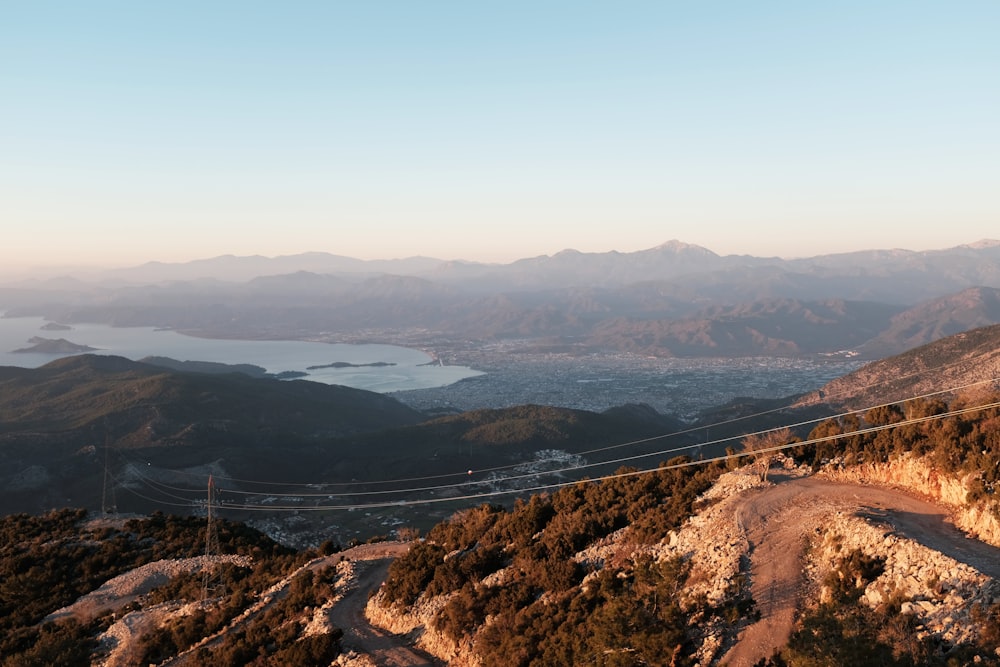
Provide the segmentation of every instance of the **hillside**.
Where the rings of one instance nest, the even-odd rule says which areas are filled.
[[[479,411],[431,419],[384,395],[306,381],[281,381],[232,373],[181,372],[115,357],[83,356],[58,360],[38,369],[0,368],[0,508],[5,512],[38,512],[72,503],[96,511],[113,504],[121,512],[196,511],[203,505],[208,477],[215,476],[231,517],[254,521],[274,535],[298,544],[318,544],[318,535],[335,523],[339,542],[386,533],[386,526],[401,518],[427,527],[454,509],[454,505],[421,513],[394,508],[406,483],[384,484],[380,480],[428,476],[434,478],[426,495],[460,495],[470,484],[497,489],[540,482],[548,468],[557,468],[580,453],[616,441],[646,438],[680,430],[680,423],[643,406],[625,406],[603,413],[538,406]],[[340,506],[374,498],[389,507],[341,522],[332,512],[316,512],[317,505]],[[270,509],[279,497],[285,508],[309,510],[308,515],[291,522],[287,511]],[[633,448],[635,453],[657,450],[655,442]],[[592,458],[588,474],[601,470],[599,457]]]
[[[422,421],[420,414],[380,394],[331,385],[252,378],[241,373],[217,374],[175,372],[118,357],[82,355],[59,359],[35,370],[0,366],[0,433],[6,437],[21,433],[52,434],[71,445],[98,444],[108,438],[120,447],[144,447],[164,445],[188,446],[205,444],[204,430],[214,431],[213,442],[221,438],[251,446],[279,434],[295,436],[336,436]]]
[[[967,289],[955,294],[928,301],[895,315],[887,328],[862,346],[862,354],[867,358],[876,358],[921,346],[951,335],[1000,322],[1000,289],[976,287]]]
[[[239,373],[217,374],[183,373],[109,356],[84,355],[57,360],[35,370],[0,366],[0,506],[6,511],[36,511],[73,502],[97,509],[102,478],[110,461],[115,473],[122,455],[177,468],[206,464],[221,458],[256,462],[255,468],[264,468],[286,450],[353,434],[418,423],[426,417],[392,399],[376,393],[309,382],[253,378]]]
[[[330,462],[324,473],[335,479],[350,477],[360,480],[408,477],[418,474],[466,473],[466,469],[487,470],[497,467],[508,469],[517,463],[529,464],[539,458],[537,469],[544,470],[546,458],[577,454],[606,444],[663,435],[682,430],[682,424],[677,420],[640,406],[626,406],[601,413],[533,405],[501,409],[477,410],[431,420],[419,425],[342,439],[335,446],[341,450],[336,460]],[[645,447],[638,446],[629,451],[655,451],[657,442]],[[673,440],[679,443],[690,442],[681,436]],[[377,459],[364,453],[379,451]]]
[[[969,409],[969,402],[910,404],[910,415],[941,415],[941,419],[874,432],[858,430],[902,422],[902,409],[874,410],[817,425],[802,445],[791,439],[790,456],[767,457],[765,465],[781,464],[764,476],[760,462],[728,472],[717,463],[688,468],[683,458],[638,475],[632,470],[598,482],[574,484],[506,510],[486,505],[454,515],[390,567],[388,580],[368,606],[369,619],[384,628],[421,637],[419,644],[453,665],[646,664],[769,666],[1000,664],[1000,506],[995,497],[1000,452],[1000,394],[992,394],[984,407],[949,417],[947,409]],[[921,493],[929,502],[897,488]]]
[[[605,320],[594,328],[589,339],[595,345],[645,354],[682,357],[714,356],[725,357],[746,355],[750,351],[763,356],[808,356],[856,348],[877,336],[889,325],[893,310],[886,305],[838,300],[808,302],[786,299],[758,301],[737,306],[712,307],[693,315],[674,320],[642,319]]]
[[[109,665],[156,664],[174,652],[179,641],[183,646],[221,629],[260,597],[266,600],[260,609],[277,633],[283,620],[299,619],[308,605],[317,605],[330,594],[311,589],[339,577],[333,566],[320,570],[314,554],[298,554],[241,525],[219,522],[215,525],[219,545],[225,545],[225,554],[205,554],[204,520],[159,516],[125,521],[88,520],[84,511],[63,510],[36,517],[17,515],[0,518],[0,573],[0,658],[4,665]],[[335,629],[306,634],[298,626],[284,630],[281,651],[274,651],[276,664],[324,658],[327,663],[339,653]],[[266,633],[252,650],[254,657],[267,642]],[[247,617],[242,627],[249,630],[253,625]],[[210,581],[213,597],[204,597]]]
[[[218,549],[205,556],[205,520],[157,515],[147,519],[88,520],[83,511],[61,511],[38,517],[12,516],[0,520],[0,588],[3,664],[107,665],[156,664],[488,665],[651,664],[793,667],[848,664],[860,667],[1000,665],[1000,525],[991,486],[956,495],[948,489],[975,489],[968,471],[1000,460],[999,403],[915,429],[898,428],[817,447],[802,443],[771,459],[766,479],[759,461],[742,467],[734,461],[688,467],[681,458],[647,471],[625,470],[612,479],[577,483],[506,508],[485,504],[459,512],[414,543],[371,544],[340,552],[334,543],[295,553],[236,523],[217,521]],[[880,470],[891,474],[894,485],[921,492],[924,498],[875,483]],[[989,459],[968,465],[967,447],[985,447]],[[832,424],[822,424],[812,437],[828,434]],[[815,465],[832,452],[837,462]],[[863,417],[877,425],[882,413]],[[968,433],[955,442],[947,434]]]
[[[811,394],[800,401],[799,406],[820,402],[853,408],[884,402],[897,401],[909,396],[917,396],[951,387],[959,387],[1000,378],[1000,326],[994,325],[974,329],[938,340],[898,355],[868,364],[845,376],[828,383],[817,393]]]
[[[231,503],[239,490],[220,477],[214,537],[203,518],[153,515],[146,519],[116,519],[113,511],[93,520],[82,509],[0,519],[1,664],[121,665],[142,664],[335,664],[356,667],[377,664],[475,665],[656,664],[749,667],[1000,665],[1000,394],[984,387],[886,405],[879,400],[833,418],[813,417],[800,437],[785,427],[729,441],[742,454],[705,462],[681,456],[656,465],[679,441],[657,437],[607,456],[659,451],[611,474],[607,468],[588,468],[592,480],[576,481],[582,456],[596,458],[612,434],[656,432],[678,424],[637,405],[599,414],[534,406],[452,415],[414,425],[298,445],[280,453],[325,479],[320,463],[372,453],[368,470],[352,462],[347,467],[369,476],[369,490],[386,478],[378,458],[408,461],[391,472],[407,490],[393,533],[413,538],[429,518],[459,508],[412,543],[371,544],[338,553],[339,528],[327,526],[320,547],[295,551],[220,515],[240,516]],[[126,388],[120,401],[127,413],[138,381],[156,381],[164,371],[114,358],[83,359],[40,369],[38,387],[12,371],[19,391],[50,402],[62,424],[72,426],[75,413],[60,407],[60,393],[85,378],[97,405],[112,405],[113,386]],[[446,504],[422,474],[444,460],[446,471],[469,459],[525,462],[531,453],[550,457],[527,476],[552,486],[507,505],[493,504],[496,484],[474,470],[472,482],[445,484],[467,496]],[[935,376],[967,381],[998,347],[996,326],[959,335],[884,363],[883,379],[919,362]],[[181,494],[183,471],[131,462],[119,498],[137,485]],[[357,498],[326,513],[340,525],[353,514],[380,513],[383,494],[360,496],[365,480],[357,480]],[[760,418],[798,420],[805,412],[769,412]],[[739,422],[745,434],[759,426],[753,417]],[[203,466],[205,471],[231,465],[228,459]],[[167,447],[129,450],[151,456]],[[28,405],[20,413],[40,423]],[[192,493],[188,511],[201,510]],[[296,516],[308,505],[286,508]]]

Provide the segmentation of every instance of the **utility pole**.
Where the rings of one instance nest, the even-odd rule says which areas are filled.
[[[205,542],[205,557],[203,565],[203,600],[208,598],[210,593],[217,583],[214,576],[215,568],[212,562],[212,557],[218,554],[220,550],[216,528],[214,520],[215,488],[213,477],[210,473],[208,480],[206,537]]]

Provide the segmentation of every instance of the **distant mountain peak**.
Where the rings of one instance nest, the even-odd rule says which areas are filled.
[[[704,256],[718,256],[716,253],[704,247],[693,244],[686,243],[676,239],[672,239],[649,250],[649,252],[665,253],[669,253],[677,255],[684,254],[692,255],[696,254]]]
[[[967,248],[977,250],[1000,247],[1000,240],[992,239],[982,239],[976,242],[959,246],[961,248]]]

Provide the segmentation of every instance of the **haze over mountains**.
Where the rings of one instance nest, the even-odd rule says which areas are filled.
[[[631,253],[582,253],[570,250],[500,265],[421,258],[365,261],[318,252],[272,258],[227,256],[178,264],[151,263],[88,277],[26,281],[0,289],[0,307],[10,315],[40,315],[61,323],[96,322],[125,326],[167,327],[212,337],[313,338],[342,341],[380,341],[416,345],[440,344],[442,340],[479,341],[518,340],[538,349],[575,352],[624,351],[657,356],[698,357],[751,356],[804,356],[847,351],[868,359],[896,353],[969,328],[1000,322],[1000,241],[985,241],[938,251],[875,250],[791,260],[719,254],[673,240],[655,248]]]
[[[127,287],[87,286],[74,294],[53,290],[39,311],[64,323],[101,316],[116,323],[183,322],[215,335],[402,337],[475,345],[507,336],[533,349],[620,350],[665,354],[759,350],[781,356],[820,354],[852,341],[856,353],[962,332],[865,366],[805,397],[733,400],[683,421],[638,404],[599,412],[533,405],[433,417],[387,396],[343,387],[247,375],[256,368],[79,354],[35,369],[0,367],[0,511],[8,537],[0,559],[10,610],[3,649],[31,664],[104,664],[108,645],[125,657],[113,664],[165,664],[176,656],[187,664],[245,664],[269,651],[272,664],[325,664],[342,649],[371,651],[346,632],[369,633],[366,615],[393,649],[419,644],[448,664],[583,664],[592,656],[624,655],[623,664],[652,664],[669,654],[693,664],[764,664],[773,649],[783,652],[768,665],[838,664],[995,664],[1000,615],[996,584],[998,451],[996,385],[1000,367],[1000,325],[967,330],[971,323],[996,316],[999,288],[979,285],[910,305],[840,298],[801,300],[780,294],[745,302],[711,299],[726,272],[705,275],[703,299],[684,316],[684,288],[670,281],[483,293],[414,276],[346,276],[301,272],[234,282],[199,280]],[[422,540],[380,547],[404,556],[378,570],[355,562],[364,551],[332,555],[336,545],[388,534],[430,529]],[[781,473],[767,479],[768,458],[752,469],[713,457],[754,443],[753,432],[769,428],[782,440]],[[244,527],[219,521],[219,515],[247,522],[287,545],[316,548],[293,557]],[[876,472],[910,493],[840,478]],[[41,624],[89,610],[101,623]],[[67,504],[94,510],[93,523],[71,509],[28,517]],[[323,600],[317,592],[346,592],[361,602]],[[985,403],[957,416],[946,412],[974,401],[980,391]],[[165,517],[162,512],[204,513],[208,520]],[[42,291],[7,292],[29,305]],[[926,426],[900,422],[913,413],[928,416]],[[539,650],[517,660],[507,658],[525,645]],[[125,523],[118,512],[153,514]],[[211,564],[223,585],[208,587]],[[945,508],[966,533],[944,522]],[[321,661],[288,656],[322,652]],[[429,328],[417,334],[410,317]]]
[[[749,274],[761,278],[782,274],[812,276],[821,279],[836,277],[845,282],[847,278],[925,276],[913,287],[915,298],[922,298],[927,285],[936,282],[944,293],[972,285],[990,284],[1000,279],[1000,240],[986,240],[935,251],[867,250],[795,259],[741,255],[719,255],[706,248],[673,240],[650,249],[633,252],[582,253],[569,248],[553,255],[524,258],[504,265],[420,257],[382,260],[363,260],[322,252],[312,252],[274,257],[229,255],[180,263],[149,262],[135,267],[84,272],[88,282],[137,285],[155,283],[212,279],[227,282],[245,282],[261,276],[275,276],[303,272],[348,277],[388,275],[420,277],[432,282],[491,292],[519,288],[612,287],[644,282],[682,279],[721,272],[723,282],[728,272],[753,271]],[[860,289],[856,295],[837,290],[837,296],[856,298],[881,294]],[[804,293],[800,296],[816,298],[833,294]],[[926,280],[932,272],[938,281]],[[902,290],[902,285],[894,282],[894,289]],[[802,289],[819,289],[813,285]]]

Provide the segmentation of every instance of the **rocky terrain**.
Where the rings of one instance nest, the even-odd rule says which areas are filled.
[[[904,353],[867,364],[853,372],[829,382],[818,391],[807,394],[798,401],[797,405],[807,405],[822,402],[853,408],[891,402],[940,390],[943,387],[963,387],[992,380],[995,385],[1000,377],[1000,324],[969,330],[908,351]]]
[[[571,558],[587,573],[578,587],[603,586],[604,572],[615,572],[626,562],[684,563],[684,585],[674,602],[690,613],[686,634],[693,643],[692,664],[743,666],[757,665],[790,642],[812,615],[850,591],[852,603],[880,614],[891,608],[906,623],[913,642],[931,641],[938,646],[975,646],[990,629],[982,624],[984,610],[1000,608],[1000,533],[996,514],[985,504],[968,500],[976,477],[947,474],[935,470],[926,459],[907,454],[884,463],[847,464],[838,458],[816,469],[776,453],[765,476],[760,460],[724,473],[698,497],[688,518],[652,542],[638,540],[630,524],[578,549]],[[383,604],[386,590],[380,586],[392,561],[424,542],[367,544],[342,552],[300,557],[279,576],[269,575],[251,596],[244,595],[233,616],[211,631],[193,635],[177,653],[150,653],[150,643],[221,611],[222,599],[161,593],[223,567],[257,571],[263,563],[248,555],[202,556],[154,560],[109,579],[44,619],[54,624],[72,620],[84,628],[101,623],[92,663],[107,667],[127,666],[148,655],[161,665],[194,665],[225,654],[262,624],[278,624],[271,631],[299,636],[291,646],[313,639],[338,641],[337,656],[324,663],[345,667],[448,665],[478,667],[485,664],[475,651],[476,633],[457,639],[436,618],[456,599],[457,591],[421,595],[405,608]],[[515,584],[526,561],[514,560],[488,575],[480,585],[504,588]],[[747,611],[733,616],[703,613],[705,609],[736,609],[741,601]],[[1000,653],[977,653],[984,664],[996,664]],[[457,550],[445,558],[461,558]]]
[[[250,567],[253,561],[246,556],[232,555],[216,555],[162,560],[144,565],[109,580],[97,589],[85,595],[72,604],[50,614],[45,618],[45,622],[59,621],[68,618],[73,618],[80,622],[86,623],[108,612],[116,612],[157,587],[184,573],[198,573],[213,569],[224,563],[228,563],[241,567]]]
[[[1,649],[31,664],[168,665],[222,664],[457,665],[571,664],[593,656],[614,655],[616,664],[671,662],[709,666],[848,664],[911,665],[1000,664],[1000,394],[990,393],[993,328],[959,335],[922,351],[919,357],[888,360],[844,380],[844,388],[902,375],[908,364],[918,364],[906,379],[917,387],[926,373],[954,372],[950,403],[936,394],[819,419],[805,442],[788,427],[742,435],[745,452],[701,459],[679,457],[648,469],[623,468],[505,505],[466,506],[413,542],[370,544],[339,553],[331,539],[316,547],[291,550],[236,522],[217,521],[229,549],[199,557],[211,536],[202,519],[154,514],[143,519],[86,521],[83,509],[4,517],[0,586]],[[527,406],[444,417],[406,430],[408,447],[474,437],[494,450],[524,442],[558,465],[577,465],[581,456],[554,446],[584,433],[604,443],[622,431],[604,415]],[[168,490],[178,488],[184,470],[159,470],[149,461],[128,469]],[[110,360],[129,382],[150,377],[130,363]],[[473,484],[488,490],[494,482],[484,475]],[[71,366],[89,377],[94,368]],[[198,474],[219,473],[212,463]],[[625,410],[617,420],[644,413]]]
[[[766,481],[755,466],[747,466],[723,475],[701,498],[702,509],[658,544],[639,548],[660,561],[681,556],[691,567],[682,605],[701,598],[717,603],[734,596],[752,596],[759,616],[730,626],[715,619],[696,628],[701,644],[697,652],[699,665],[751,666],[785,645],[801,611],[830,597],[826,581],[838,560],[855,551],[884,563],[884,571],[865,587],[860,600],[875,609],[892,598],[906,614],[913,614],[919,636],[933,635],[951,643],[975,639],[974,608],[1000,603],[1000,541],[990,544],[958,530],[946,519],[960,509],[947,503],[949,497],[917,495],[927,488],[904,473],[905,463],[882,480],[892,480],[897,488],[830,479],[872,479],[871,471],[835,469],[829,474],[815,475],[782,456]],[[381,605],[380,592],[366,606],[370,622],[402,636],[417,637],[417,645],[455,666],[481,665],[468,644],[457,643],[436,629],[432,619],[448,603],[448,596],[422,597],[402,614]],[[636,555],[636,547],[623,529],[579,552],[575,558],[598,568]],[[509,575],[503,571],[490,576],[494,585]],[[913,479],[907,490],[900,483]]]

